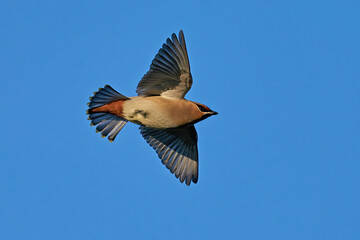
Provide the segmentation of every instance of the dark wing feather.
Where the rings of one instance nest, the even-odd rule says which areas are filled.
[[[188,128],[165,130],[148,128],[140,125],[140,132],[146,141],[154,148],[162,162],[181,182],[185,182],[188,186],[191,182],[197,183],[198,179],[198,159],[197,138],[197,134],[194,126],[186,127]]]
[[[168,96],[178,98],[184,98],[185,94],[190,90],[192,83],[192,79],[184,35],[181,29],[179,33],[179,40],[175,34],[172,34],[171,40],[168,38],[166,42],[159,51],[153,60],[149,70],[142,78],[137,87],[137,91],[138,95],[150,96],[157,95]]]

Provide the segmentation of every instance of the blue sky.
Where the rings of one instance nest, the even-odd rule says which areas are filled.
[[[360,3],[355,1],[202,1],[0,1],[0,73],[1,85],[0,192],[0,239],[278,239],[360,239],[360,233],[360,126],[360,46]],[[107,83],[126,96],[134,96],[137,83],[148,69],[152,59],[168,36],[181,29],[185,32],[194,84],[186,98],[208,105],[220,114],[198,123],[200,165],[199,182],[188,187],[177,180],[161,163],[156,154],[142,138],[135,124],[127,124],[113,144],[101,138],[90,125],[85,114],[89,95]]]

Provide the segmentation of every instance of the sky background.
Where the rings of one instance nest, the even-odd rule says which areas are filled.
[[[1,0],[0,5],[0,79],[1,83],[0,194],[0,239],[89,239],[307,239],[360,239],[360,24],[360,1],[284,1],[189,1],[27,1]],[[220,114],[197,124],[200,163],[199,182],[188,187],[180,182],[162,165],[155,152],[142,138],[136,124],[128,123],[112,144],[101,138],[90,125],[85,113],[89,95],[107,83],[126,96],[134,96],[137,83],[148,69],[153,58],[167,37],[184,29],[194,82],[187,98],[207,105]]]

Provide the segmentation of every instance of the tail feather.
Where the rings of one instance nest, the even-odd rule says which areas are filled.
[[[88,104],[89,108],[86,113],[89,115],[88,120],[91,120],[91,125],[93,126],[97,125],[96,130],[97,132],[101,132],[101,136],[104,137],[108,136],[109,141],[113,141],[122,128],[127,124],[127,120],[123,118],[107,112],[96,112],[91,110],[113,102],[121,100],[128,100],[129,98],[119,93],[107,84],[104,88],[99,88],[99,92],[94,92],[94,96],[89,98],[90,102]]]
[[[90,103],[89,101],[88,105],[90,109],[102,106],[109,103],[120,100],[128,100],[129,98],[119,93],[110,86],[109,85],[105,85],[104,88],[99,88],[98,92],[94,92],[94,96],[89,98],[90,99]]]
[[[120,122],[114,127],[110,133],[108,138],[110,142],[114,141],[115,138],[122,128],[126,125],[127,121],[123,121],[121,122]]]
[[[108,119],[104,120],[100,123],[97,125],[96,130],[99,132],[101,132],[114,121],[116,121],[116,117],[112,115],[110,115],[110,117]]]

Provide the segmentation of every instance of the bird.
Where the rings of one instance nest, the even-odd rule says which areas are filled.
[[[114,141],[117,135],[125,125],[129,122],[139,125],[140,133],[146,141],[156,152],[164,165],[182,182],[189,186],[191,182],[198,183],[198,170],[199,162],[197,141],[198,137],[194,124],[218,113],[203,104],[185,99],[185,95],[191,88],[193,81],[190,69],[190,65],[183,30],[179,31],[178,38],[174,32],[162,46],[151,63],[150,68],[138,83],[136,91],[138,95],[133,97],[128,97],[121,94],[108,85],[98,89],[89,100],[87,114],[92,126],[96,126],[96,132],[100,132],[102,137],[107,137],[110,142]]]

